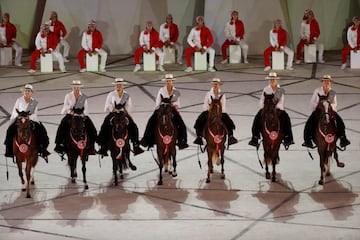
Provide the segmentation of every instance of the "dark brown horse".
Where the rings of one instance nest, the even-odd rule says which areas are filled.
[[[16,158],[16,162],[18,167],[18,172],[21,179],[21,183],[23,184],[22,192],[26,190],[26,197],[31,199],[30,188],[30,183],[34,185],[34,179],[32,175],[32,171],[35,167],[37,163],[38,159],[38,140],[35,133],[34,129],[34,125],[29,118],[30,112],[26,112],[24,111],[20,112],[16,110],[18,114],[16,121],[17,128],[17,132],[13,140],[13,153]],[[23,162],[25,164],[26,184],[25,188],[25,181],[23,175],[23,171],[22,166]]]
[[[171,102],[172,96],[169,98],[164,98],[161,95],[161,103],[159,108],[157,112],[157,126],[155,132],[155,142],[157,146],[157,162],[159,167],[160,173],[159,178],[158,185],[162,185],[162,170],[164,166],[165,172],[169,171],[169,172],[173,177],[177,177],[176,168],[176,148],[177,132],[177,128],[174,122],[173,117]],[[171,164],[171,160],[173,169],[168,169],[169,164]]]
[[[329,176],[330,174],[330,161],[333,154],[338,167],[344,167],[344,163],[340,162],[338,159],[338,155],[336,151],[336,140],[337,142],[336,127],[334,117],[334,112],[328,99],[328,95],[326,96],[319,96],[319,101],[316,109],[315,116],[316,129],[314,139],[314,141],[317,146],[318,151],[320,158],[320,168],[321,172],[320,177],[319,184],[322,185],[325,183],[325,179],[324,175]]]
[[[111,155],[113,163],[114,185],[117,186],[118,184],[117,170],[119,169],[120,174],[120,178],[123,179],[123,169],[127,169],[129,166],[132,170],[136,170],[136,166],[133,165],[130,160],[129,130],[128,129],[129,120],[126,115],[124,108],[124,104],[115,104],[115,110],[111,114],[110,122],[111,126],[111,138],[108,139],[108,145]]]
[[[70,169],[71,180],[73,184],[76,182],[77,174],[76,165],[77,167],[77,160],[79,156],[82,164],[83,181],[85,185],[84,188],[88,189],[86,177],[86,163],[88,159],[88,152],[90,147],[89,140],[89,134],[87,129],[85,125],[86,117],[83,113],[83,108],[81,109],[74,109],[74,113],[69,120],[70,122],[69,124],[70,128],[66,136],[64,143],[66,151],[65,151],[68,157],[68,162]]]
[[[281,126],[281,122],[279,117],[280,111],[276,108],[277,102],[274,98],[274,94],[267,95],[264,91],[264,106],[262,110],[261,117],[262,133],[264,153],[264,158],[266,173],[266,179],[270,179],[269,166],[271,164],[273,169],[271,178],[274,183],[276,180],[276,165],[279,161],[279,150],[280,146],[283,136]]]
[[[221,99],[223,96],[222,94],[219,99],[214,99],[211,97],[212,101],[209,107],[208,118],[204,128],[204,137],[206,141],[206,145],[208,158],[208,170],[206,183],[210,183],[210,174],[213,173],[213,166],[215,162],[218,164],[220,159],[221,167],[221,179],[225,179],[224,168],[224,159],[225,143],[226,139],[227,131],[226,127],[222,121],[222,110]]]

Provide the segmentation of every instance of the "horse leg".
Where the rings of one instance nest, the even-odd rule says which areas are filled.
[[[342,168],[346,165],[344,163],[339,161],[338,156],[338,152],[337,154],[336,148],[334,152],[334,157],[337,163],[337,166],[341,168]]]
[[[324,158],[322,154],[320,157],[320,169],[321,173],[320,175],[320,179],[318,183],[321,185],[323,185],[325,181],[324,178],[325,167],[324,164]]]
[[[32,168],[31,178],[31,182],[30,180],[31,185],[35,185],[35,181],[34,177],[35,171],[35,167]]]
[[[82,166],[83,180],[84,185],[85,183],[84,189],[87,190],[88,188],[88,186],[86,178],[86,163],[88,156],[87,156],[83,158],[82,161]]]
[[[210,183],[210,176],[212,172],[213,167],[212,164],[212,160],[210,157],[208,160],[208,171],[207,176],[206,183]]]
[[[176,169],[177,165],[176,160],[176,155],[172,155],[173,166],[172,177],[176,177],[177,175]]]
[[[265,150],[264,155],[265,168],[266,172],[265,175],[266,179],[270,179],[269,167],[268,166],[269,160],[268,162],[269,158],[268,160],[268,155]]]
[[[17,159],[18,173],[21,180],[21,186],[22,184],[21,188],[23,192],[24,191],[26,190],[25,186],[25,182],[23,174],[22,166],[22,162],[18,160]]]
[[[276,180],[276,170],[277,156],[274,158],[273,157],[272,164],[272,169],[273,167],[272,176],[272,182],[275,182]]]
[[[162,178],[162,173],[163,163],[162,165],[163,160],[161,158],[159,166],[159,179],[157,184],[160,185],[164,184],[163,183]]]
[[[117,161],[118,163],[118,158],[117,160],[114,156],[114,158],[112,158],[113,162],[113,168],[114,182],[113,181],[114,186],[117,186],[118,184],[117,169],[118,165]]]
[[[123,169],[121,161],[126,161],[126,159],[120,159],[122,160],[118,160],[119,168],[120,175],[120,179],[124,179],[123,173]]]
[[[222,152],[221,155],[221,179],[225,179],[224,168],[224,152]]]
[[[29,161],[26,166],[26,170],[25,168],[27,182],[26,183],[26,198],[31,198],[30,189],[31,173],[31,164],[30,166]]]
[[[77,178],[76,169],[76,158],[75,160],[71,157],[69,155],[69,159],[68,161],[70,169],[70,173],[71,181],[72,183],[76,183],[76,176]]]

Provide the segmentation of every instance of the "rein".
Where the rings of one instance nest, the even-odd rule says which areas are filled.
[[[80,159],[83,160],[83,152],[86,146],[87,142],[87,135],[85,132],[85,138],[84,140],[82,139],[78,141],[74,138],[71,131],[70,130],[70,135],[71,139],[73,142],[77,147],[80,151]]]
[[[28,150],[31,143],[32,137],[31,139],[31,134],[30,137],[27,143],[25,143],[19,144],[17,140],[15,140],[16,145],[21,153],[23,154],[23,162],[26,162],[26,154]]]
[[[167,153],[169,149],[169,145],[172,141],[174,133],[174,129],[171,134],[172,135],[165,135],[165,136],[161,133],[160,128],[158,128],[158,132],[162,140],[165,145],[164,155],[165,154]]]
[[[220,144],[223,140],[224,136],[224,133],[221,134],[223,135],[216,134],[216,135],[211,131],[209,127],[208,126],[208,131],[211,136],[212,137],[215,144],[216,144],[216,148],[215,151],[218,156],[219,154],[219,148]]]
[[[334,142],[336,135],[334,134],[326,134],[321,130],[320,125],[320,123],[318,129],[321,135],[324,139],[327,144],[327,151],[330,151],[330,144]]]
[[[278,121],[278,130],[276,131],[272,131],[270,132],[267,127],[266,120],[265,123],[265,131],[272,142],[271,147],[273,148],[275,144],[275,142],[278,138],[280,130],[279,124],[280,126],[279,119]]]
[[[122,150],[126,143],[126,141],[128,138],[128,131],[126,128],[126,136],[125,134],[124,138],[120,138],[116,139],[114,135],[114,129],[112,132],[112,136],[113,140],[118,148],[119,148],[119,153],[116,157],[116,159],[121,160],[122,158],[122,152],[123,154]]]

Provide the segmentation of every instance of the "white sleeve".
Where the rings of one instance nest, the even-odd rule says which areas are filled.
[[[107,96],[105,103],[104,112],[112,112],[113,110],[112,94],[112,92],[110,92]]]
[[[64,100],[63,109],[62,107],[61,114],[67,114],[71,112],[71,109],[72,105],[71,107],[70,95],[68,94],[66,94]]]
[[[354,32],[350,29],[353,27],[349,27],[347,32],[347,36],[348,44],[349,44],[351,48],[353,48],[357,47],[357,44],[356,39],[353,38],[353,34],[351,33]]]
[[[144,32],[143,30],[140,34],[139,39],[139,43],[141,47],[146,46],[146,43],[144,41]]]
[[[189,44],[191,47],[195,47],[195,43],[193,42],[194,36],[194,30],[195,32],[194,27],[190,32],[187,38],[188,45]]]
[[[310,101],[310,104],[312,108],[312,110],[315,110],[318,104],[319,100],[319,98],[318,93],[319,93],[318,89],[315,89],[313,93],[312,97]]]
[[[86,49],[84,50],[89,51],[89,48],[87,44],[86,33],[87,32],[83,32],[82,37],[81,45],[83,49]]]
[[[38,33],[35,40],[35,45],[37,50],[41,50],[42,49],[41,42],[41,36],[40,35],[42,34]]]
[[[225,35],[225,36],[229,41],[233,40],[233,36],[231,36],[231,30],[228,23],[226,23],[224,31]]]
[[[17,99],[13,108],[12,113],[10,119],[11,120],[16,119],[18,115],[17,111],[15,110],[19,108],[19,99]]]

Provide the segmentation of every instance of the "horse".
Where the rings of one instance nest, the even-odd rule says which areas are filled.
[[[157,123],[155,134],[155,141],[157,148],[157,163],[159,167],[160,174],[159,176],[158,185],[162,185],[162,168],[165,167],[165,172],[169,172],[173,177],[177,177],[176,168],[177,165],[176,160],[176,146],[177,134],[178,134],[176,125],[174,123],[171,103],[172,95],[168,98],[164,98],[161,94],[161,103],[156,115]],[[172,162],[173,169],[168,170],[168,165]]]
[[[279,117],[280,111],[276,108],[277,102],[274,98],[274,94],[266,94],[264,91],[264,106],[262,110],[261,116],[261,120],[262,130],[261,132],[263,140],[264,158],[266,173],[266,179],[272,179],[272,183],[276,181],[276,165],[279,161],[279,149],[283,138],[281,122]],[[272,166],[272,176],[270,176],[269,168],[269,164],[273,165]]]
[[[111,155],[113,163],[114,185],[117,186],[118,184],[117,170],[119,169],[120,174],[120,178],[123,179],[123,169],[127,169],[129,166],[132,170],[136,170],[136,166],[131,163],[130,158],[129,130],[128,129],[129,120],[126,115],[124,107],[125,104],[115,104],[115,110],[111,114],[110,118],[111,132],[111,138],[108,139],[108,145]]]
[[[320,180],[317,182],[321,185],[325,184],[325,179],[324,175],[330,176],[330,161],[333,154],[337,164],[337,166],[343,168],[345,164],[338,160],[338,155],[336,151],[336,143],[337,139],[336,130],[336,126],[334,118],[334,112],[328,99],[328,95],[325,96],[319,95],[319,100],[315,114],[315,118],[316,128],[314,136],[314,141],[317,147],[318,152],[320,157]]]
[[[68,157],[68,162],[70,169],[71,182],[76,184],[77,173],[76,169],[78,156],[82,163],[83,183],[85,184],[84,188],[88,190],[88,186],[86,178],[86,163],[88,159],[88,152],[90,148],[90,144],[88,139],[89,135],[85,125],[86,117],[83,113],[84,108],[79,109],[74,109],[74,114],[69,118],[70,124],[70,128],[66,135],[64,143],[65,147],[65,151]]]
[[[208,158],[208,170],[206,183],[210,183],[210,176],[213,171],[213,166],[214,162],[219,163],[219,158],[221,165],[221,179],[225,179],[224,168],[224,158],[225,144],[227,133],[227,129],[222,120],[222,109],[221,100],[223,96],[222,94],[218,99],[211,98],[211,103],[209,106],[208,118],[204,127],[204,137],[206,141],[206,145]]]
[[[30,119],[30,111],[21,111],[21,112],[16,109],[18,116],[16,120],[17,132],[13,140],[13,153],[15,157],[18,168],[18,172],[23,186],[22,191],[26,191],[26,198],[31,198],[30,189],[30,183],[35,184],[33,175],[31,173],[34,169],[37,163],[38,159],[38,146],[39,146],[34,127],[34,125]],[[26,185],[24,188],[25,182],[23,175],[22,165],[23,161],[25,164],[26,181]]]

